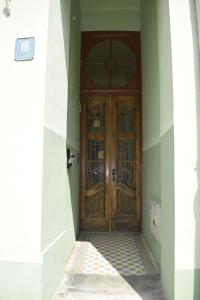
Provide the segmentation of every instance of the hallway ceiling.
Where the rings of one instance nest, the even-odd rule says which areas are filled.
[[[128,9],[136,11],[140,11],[141,0],[80,0],[81,9],[84,10],[98,10],[96,9],[103,10],[126,10]]]

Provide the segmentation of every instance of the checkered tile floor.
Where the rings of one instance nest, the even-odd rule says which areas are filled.
[[[81,273],[86,274],[115,275],[123,274],[124,275],[145,275],[160,272],[147,245],[141,235],[137,234],[115,233],[81,233],[74,249],[68,261],[66,269],[67,272]]]

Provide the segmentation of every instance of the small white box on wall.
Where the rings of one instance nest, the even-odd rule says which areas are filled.
[[[150,206],[150,226],[151,232],[155,239],[159,242],[160,242],[160,233],[161,215],[161,207],[160,202],[157,198],[153,197]]]

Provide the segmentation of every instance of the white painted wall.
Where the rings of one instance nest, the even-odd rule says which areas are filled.
[[[42,218],[42,241],[43,263],[42,268],[43,296],[42,300],[47,300],[51,299],[64,273],[65,263],[68,256],[71,252],[75,242],[78,226],[78,206],[79,196],[78,192],[79,182],[79,167],[76,160],[69,172],[66,167],[66,145],[72,147],[78,144],[72,143],[79,133],[79,108],[72,92],[72,86],[79,86],[80,69],[79,65],[80,53],[80,5],[79,0],[50,0],[48,35],[47,42],[46,85],[45,101],[44,144],[43,183]],[[73,152],[78,150],[78,145],[76,149],[72,148]]]
[[[197,190],[197,174],[195,169],[197,162],[197,131],[196,108],[196,98],[195,75],[193,39],[190,9],[190,1],[186,0],[179,0],[175,1],[171,0],[169,2],[171,27],[172,55],[174,107],[174,125],[175,147],[175,254],[176,258],[175,265],[176,269],[189,269],[194,268],[195,236],[194,201]]]
[[[158,37],[159,55],[160,89],[160,136],[162,136],[170,129],[173,124],[173,91],[172,86],[171,53],[170,54],[171,46],[171,42],[170,29],[168,7],[168,1],[161,1],[157,0],[157,10],[158,18],[157,23]]]
[[[161,129],[162,143],[161,147],[162,203],[162,262],[161,266],[162,274],[162,278],[167,298],[172,299],[199,299],[200,292],[199,285],[199,269],[200,265],[199,248],[199,218],[198,213],[200,205],[199,180],[198,162],[199,122],[198,117],[199,97],[199,78],[197,74],[197,66],[199,62],[196,49],[198,42],[194,30],[195,16],[194,7],[194,1],[186,0],[161,0],[157,1],[158,11],[158,28],[160,79],[161,119]]]
[[[67,129],[68,94],[68,72],[69,64],[70,32],[73,36],[74,52],[80,53],[80,9],[78,0],[72,8],[73,14],[77,16],[76,29],[71,18],[71,0],[47,0],[41,1],[21,0],[19,1],[11,1],[11,16],[7,18],[3,12],[5,1],[0,1],[0,35],[2,39],[0,54],[0,134],[1,138],[0,157],[0,235],[1,239],[0,248],[0,280],[1,284],[0,299],[13,300],[42,300],[47,300],[51,299],[63,274],[66,260],[74,244],[77,227],[77,213],[78,209],[76,193],[71,194],[73,174],[76,184],[78,179],[78,165],[68,178],[66,166],[66,137],[70,132],[70,123]],[[14,57],[15,39],[22,37],[35,37],[35,57],[33,61],[15,62]],[[9,292],[11,276],[18,277]],[[74,77],[78,83],[79,72]],[[76,129],[79,133],[79,126],[77,122]],[[72,26],[73,32],[69,31]],[[79,68],[79,63],[75,65]]]
[[[65,209],[59,205],[61,205],[61,198],[66,197],[66,189],[67,183],[61,179],[60,171],[65,178],[67,176],[66,167],[66,138],[67,116],[68,92],[68,76],[69,54],[70,20],[70,14],[71,0],[50,0],[47,45],[45,88],[45,115],[44,126],[46,131],[50,131],[52,136],[55,136],[55,140],[50,143],[45,134],[44,143],[43,193],[43,214],[42,219],[43,224],[42,245],[42,250],[50,245],[55,238],[65,229],[66,232],[66,222],[61,221],[65,213]],[[58,148],[56,148],[58,138],[62,140]],[[56,161],[53,167],[49,167]],[[53,178],[49,177],[52,173]],[[54,154],[51,152],[53,148]],[[46,161],[48,156],[48,163]],[[54,222],[51,221],[53,217]],[[61,168],[58,170],[58,166]]]
[[[141,29],[142,75],[142,96],[143,128],[143,205],[143,222],[142,231],[145,238],[149,244],[160,266],[161,260],[161,247],[159,243],[152,234],[151,229],[151,216],[150,211],[152,204],[152,199],[155,198],[161,200],[161,171],[160,148],[160,101],[159,70],[158,47],[157,24],[157,4],[156,0],[143,0],[141,8]]]
[[[69,54],[69,47],[70,25],[70,0],[60,1],[55,1],[50,1],[50,12],[49,16],[48,37],[47,67],[46,70],[46,90],[45,113],[45,127],[46,127],[66,139],[67,111],[68,85],[68,76]]]
[[[3,13],[5,1],[0,1],[0,33],[1,39],[0,62],[0,99],[0,134],[1,138],[0,157],[0,235],[1,239],[0,248],[0,261],[40,262],[41,226],[42,170],[43,140],[44,108],[45,90],[45,75],[48,11],[48,0],[22,0],[11,2],[12,14],[8,19]],[[35,37],[36,44],[35,53],[35,60],[26,62],[14,62],[14,55],[15,39],[21,37],[29,37],[31,36]]]
[[[143,0],[141,10],[141,34],[142,56],[142,102],[143,106],[142,110],[143,114],[143,149],[144,151],[160,143],[160,104],[159,69],[158,56],[157,15],[157,11],[156,0]]]

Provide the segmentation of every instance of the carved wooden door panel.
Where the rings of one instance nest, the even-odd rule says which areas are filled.
[[[106,168],[109,164],[107,155],[108,149],[108,140],[107,136],[108,130],[108,96],[89,96],[84,99],[83,109],[82,132],[82,178],[81,201],[82,210],[81,211],[81,230],[98,231],[108,231],[109,227],[108,222],[108,179],[106,175]]]
[[[111,156],[111,192],[110,192],[112,200],[112,230],[138,231],[140,226],[140,142],[139,144],[140,139],[139,132],[140,134],[139,121],[139,107],[136,97],[130,96],[113,96],[112,101],[113,117],[111,130],[112,134],[112,148],[113,150]]]
[[[81,230],[96,231],[138,231],[140,226],[140,139],[139,116],[139,106],[136,97],[130,96],[85,96],[83,101],[82,126],[82,160],[81,193]]]

